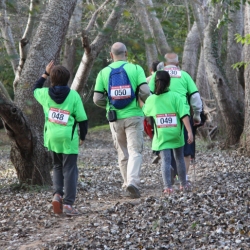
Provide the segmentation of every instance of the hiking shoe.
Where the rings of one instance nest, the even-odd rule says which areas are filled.
[[[167,188],[165,189],[164,189],[163,193],[166,194],[168,194],[169,195],[173,193],[173,189],[171,188]]]
[[[53,197],[52,204],[54,213],[57,214],[61,214],[62,212],[62,196],[60,196],[60,195],[56,193]]]
[[[69,216],[76,216],[81,214],[74,208],[70,205],[63,205],[63,213]]]
[[[152,161],[152,164],[158,164],[158,163],[160,159],[160,155],[156,155],[156,157],[155,155]]]
[[[139,190],[133,185],[131,184],[127,186],[127,190],[130,194],[130,197],[134,199],[135,198],[140,198],[140,194]]]
[[[186,182],[186,185],[184,186],[180,186],[180,191],[186,192],[190,192],[192,188],[191,187],[191,183],[190,182]]]

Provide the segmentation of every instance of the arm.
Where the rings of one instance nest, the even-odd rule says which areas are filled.
[[[45,80],[46,82],[46,77],[45,79],[42,75],[42,77],[40,77],[34,84],[32,89],[34,93],[35,89],[40,88],[42,88],[44,84]]]
[[[198,125],[201,121],[200,114],[202,110],[202,102],[200,96],[201,95],[197,92],[193,94],[192,94],[190,98],[190,104],[192,108],[194,113],[193,117],[194,125]]]
[[[143,107],[144,103],[141,99],[140,97],[138,98],[139,106],[142,108]]]
[[[193,142],[193,135],[192,130],[189,119],[189,116],[184,116],[186,117],[182,118],[182,120],[185,126],[188,133],[188,137],[187,141],[189,145],[190,144]]]
[[[44,83],[49,75],[50,75],[51,70],[54,66],[54,61],[50,61],[48,65],[46,67],[45,71],[42,75],[42,77],[41,77],[37,80],[33,86],[33,91],[34,93],[35,89],[40,88],[42,88]]]
[[[83,121],[79,122],[80,136],[80,143],[78,144],[82,145],[83,144],[83,140],[84,141],[88,131],[88,120]]]
[[[150,91],[149,87],[147,83],[144,83],[140,85],[139,88],[139,98],[137,98],[143,100],[144,103],[145,101],[148,97],[150,95]]]
[[[102,108],[106,108],[107,102],[107,97],[104,93],[98,92],[94,92],[93,98],[93,102],[98,106]]]

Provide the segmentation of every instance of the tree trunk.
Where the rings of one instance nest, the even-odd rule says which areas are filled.
[[[241,7],[238,11],[236,8],[231,7],[229,10],[229,17],[232,21],[228,23],[228,30],[227,49],[226,72],[228,79],[230,79],[229,86],[235,99],[236,99],[239,104],[240,109],[243,114],[244,112],[244,91],[240,83],[239,84],[238,72],[241,72],[234,69],[233,69],[232,65],[238,62],[242,62],[242,44],[235,41],[235,34],[239,34],[242,35],[243,33],[243,14],[242,5]]]
[[[151,30],[151,28],[148,15],[143,0],[137,0],[139,1],[135,1],[136,7],[137,16],[141,25],[144,36],[145,50],[146,52],[147,64],[149,72],[153,61],[156,61],[158,58],[157,48],[153,42],[154,39]]]
[[[62,65],[64,66],[69,70],[70,74],[70,79],[68,84],[70,87],[72,83],[74,78],[74,70],[76,66],[76,46],[79,40],[80,43],[79,33],[80,35],[81,30],[82,10],[83,12],[82,0],[77,0],[77,4],[72,16],[70,22],[66,38],[66,41],[64,49],[64,55]]]
[[[249,83],[250,75],[250,63],[249,65],[250,59],[250,45],[245,43],[244,48],[244,61],[249,63],[246,66],[244,74],[245,82],[245,115],[244,126],[244,130],[241,137],[241,145],[244,149],[247,155],[250,156],[250,81]],[[244,31],[245,34],[250,34],[250,6],[247,2],[245,5],[245,13],[244,22],[245,26]]]
[[[188,34],[188,35],[185,41],[181,68],[185,71],[189,73],[193,80],[194,79],[195,80],[196,73],[198,61],[198,54],[200,46],[200,39],[196,22],[195,21],[192,27],[192,28]]]
[[[234,144],[238,142],[243,129],[243,116],[239,111],[239,107],[232,94],[229,88],[228,81],[226,77],[225,72],[222,66],[218,52],[218,35],[219,31],[215,28],[218,22],[218,18],[221,18],[222,12],[222,6],[218,4],[213,8],[211,8],[211,14],[208,25],[205,30],[204,39],[204,55],[207,75],[210,86],[212,89],[223,119],[226,126],[225,130],[227,136],[225,145],[229,146]]]
[[[24,66],[20,79],[17,83],[15,94],[15,104],[9,102],[0,95],[0,114],[7,132],[12,140],[10,158],[17,172],[18,178],[20,183],[35,184],[40,185],[51,184],[50,170],[51,168],[51,161],[48,153],[43,145],[43,130],[44,118],[41,106],[37,103],[33,97],[32,88],[33,84],[44,71],[46,64],[51,60],[57,58],[60,52],[66,33],[70,18],[76,4],[76,0],[63,0],[59,1],[50,1],[35,35],[29,54]]]
[[[200,95],[206,99],[210,100],[211,98],[210,87],[208,81],[206,72],[205,68],[204,55],[204,50],[202,46],[201,48],[199,61],[198,68],[196,78],[196,84],[198,88]]]
[[[152,0],[143,0],[145,5],[148,10],[148,14],[150,23],[154,34],[155,40],[156,45],[159,53],[163,57],[166,53],[171,52],[171,49],[167,42],[167,40],[166,38],[163,30],[161,24],[156,15],[156,13],[153,9],[154,6],[153,5]]]

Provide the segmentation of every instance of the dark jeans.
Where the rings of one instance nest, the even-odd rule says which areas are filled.
[[[57,193],[61,195],[62,196],[65,194],[63,201],[64,201],[64,204],[71,205],[73,205],[74,202],[76,197],[76,193],[78,174],[77,159],[78,155],[76,154],[66,154],[51,152],[52,159],[53,163],[53,184],[54,194]]]

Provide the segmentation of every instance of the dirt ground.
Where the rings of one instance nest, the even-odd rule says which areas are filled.
[[[26,191],[15,189],[18,182],[15,171],[9,159],[10,146],[2,130],[0,132],[0,250],[80,249],[203,249],[250,249],[250,211],[249,207],[250,199],[250,177],[249,158],[239,155],[237,150],[221,151],[216,141],[213,148],[208,150],[205,143],[197,139],[197,154],[195,163],[191,167],[189,174],[193,189],[190,193],[180,193],[178,183],[174,185],[175,193],[169,197],[162,194],[163,189],[160,164],[151,164],[152,156],[149,139],[145,136],[145,140],[141,173],[140,199],[130,199],[121,187],[122,180],[117,163],[117,155],[113,146],[109,129],[104,129],[100,131],[90,131],[84,144],[81,148],[78,160],[79,172],[78,192],[75,207],[81,212],[81,216],[71,217],[54,215],[51,206],[52,193],[51,187],[33,187]]]

